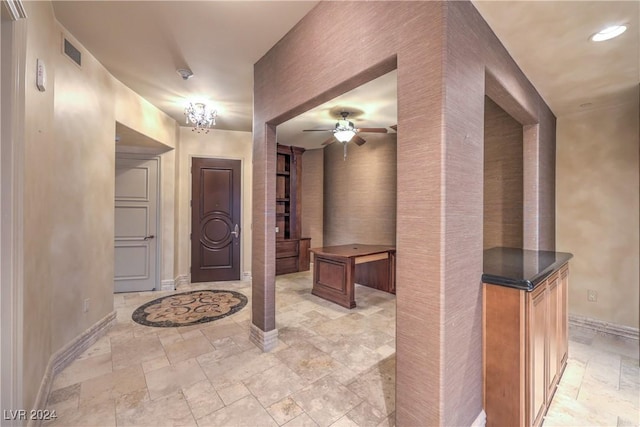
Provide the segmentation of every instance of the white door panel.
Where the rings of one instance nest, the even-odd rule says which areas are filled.
[[[149,262],[146,260],[140,263],[140,259],[148,259],[149,255],[148,246],[145,244],[116,245],[115,258],[115,280],[144,280],[149,278]]]
[[[144,167],[138,167],[134,166],[130,169],[119,161],[124,159],[119,159],[118,163],[120,167],[116,178],[117,182],[116,189],[116,198],[120,200],[126,200],[149,201],[149,196],[148,192],[149,188],[149,170]]]
[[[116,158],[115,197],[115,260],[114,288],[115,292],[130,292],[151,290],[157,287],[157,243],[158,185],[158,159],[148,159]]]
[[[115,233],[116,239],[126,240],[131,239],[137,240],[142,239],[148,235],[146,230],[149,230],[148,217],[149,219],[149,210],[147,206],[132,206],[128,204],[115,207]]]

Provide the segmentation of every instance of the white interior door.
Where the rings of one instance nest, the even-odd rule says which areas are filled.
[[[128,292],[152,290],[157,287],[157,252],[158,176],[158,159],[148,159],[116,158],[115,187],[115,267],[114,288],[115,292]]]

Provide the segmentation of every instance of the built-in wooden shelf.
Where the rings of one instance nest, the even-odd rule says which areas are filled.
[[[276,274],[285,274],[309,269],[309,257],[310,239],[301,237],[301,181],[303,148],[277,144],[276,173]]]

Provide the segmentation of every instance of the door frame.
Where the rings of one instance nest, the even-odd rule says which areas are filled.
[[[2,60],[5,71],[9,73],[9,82],[0,83],[1,101],[5,108],[0,108],[0,186],[2,201],[2,213],[0,221],[0,249],[2,264],[0,279],[1,310],[2,316],[0,331],[0,371],[2,378],[2,384],[0,388],[0,403],[2,408],[11,409],[25,408],[23,400],[23,317],[24,309],[23,296],[24,250],[23,246],[24,148],[26,44],[27,40],[27,16],[21,0],[5,0],[0,4],[0,8],[6,7],[9,19],[0,23],[1,32],[11,34],[6,40],[10,47],[2,51]],[[8,421],[7,425],[19,425],[19,420]]]
[[[116,152],[116,166],[119,159],[127,159],[151,161],[155,161],[157,164],[157,172],[156,209],[157,216],[155,233],[156,243],[156,258],[154,291],[162,290],[161,265],[162,259],[162,243],[163,239],[162,232],[162,223],[161,196],[162,192],[161,185],[162,181],[161,174],[161,155],[153,155],[129,153],[120,153]],[[114,231],[114,245],[115,243],[115,229]],[[114,198],[114,210],[115,208],[115,196]],[[114,182],[115,180],[115,169],[114,171]]]
[[[244,236],[245,231],[244,216],[245,208],[244,204],[245,184],[245,162],[243,157],[209,155],[189,154],[188,159],[189,174],[188,177],[188,186],[189,190],[188,195],[189,206],[188,207],[190,228],[189,229],[190,237],[193,233],[192,208],[192,198],[193,194],[192,181],[192,176],[193,158],[213,159],[222,160],[235,160],[240,161],[241,184],[240,189],[240,211],[241,209],[240,222],[241,236]],[[240,280],[243,280],[244,274],[244,252],[243,237],[241,237],[239,242],[240,246]],[[188,240],[187,257],[189,264],[189,268],[188,273],[189,283],[191,283],[192,255],[191,236]]]

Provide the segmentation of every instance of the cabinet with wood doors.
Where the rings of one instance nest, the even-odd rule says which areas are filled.
[[[277,144],[276,176],[276,275],[309,270],[309,258],[310,238],[301,237],[301,210],[302,194],[301,181],[303,148]]]
[[[547,411],[567,362],[568,340],[568,314],[567,310],[568,282],[568,264],[564,263],[531,289],[527,290],[497,284],[483,283],[483,362],[484,404],[487,426],[540,426]]]

